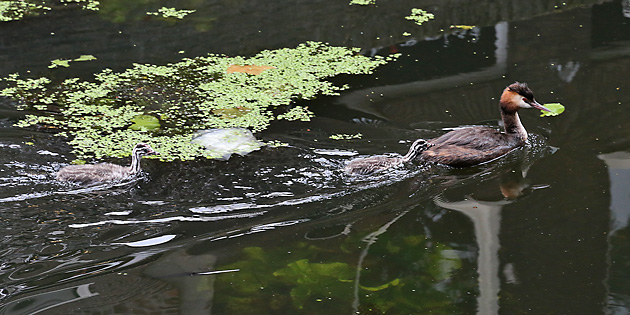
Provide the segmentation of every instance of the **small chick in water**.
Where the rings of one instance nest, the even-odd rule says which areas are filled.
[[[382,155],[358,159],[352,161],[347,164],[344,169],[345,173],[355,175],[366,175],[385,170],[410,161],[416,157],[421,153],[432,146],[432,145],[423,139],[417,139],[411,146],[409,151],[405,156],[401,157],[382,156]]]
[[[140,172],[140,161],[142,156],[153,155],[159,154],[151,148],[148,144],[138,143],[134,148],[132,154],[132,161],[130,166],[124,166],[108,163],[104,163],[85,165],[71,165],[63,168],[56,174],[56,179],[60,181],[65,181],[88,184],[121,180],[134,175]]]

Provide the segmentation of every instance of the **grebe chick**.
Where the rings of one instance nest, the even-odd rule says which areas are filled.
[[[344,169],[345,173],[357,175],[366,175],[394,167],[406,162],[410,161],[416,157],[423,151],[432,146],[425,139],[417,139],[411,146],[409,151],[405,156],[401,157],[400,156],[396,157],[379,155],[366,158],[356,159],[347,164]]]
[[[131,165],[126,167],[109,163],[103,163],[87,165],[71,165],[63,168],[56,174],[56,179],[60,181],[67,181],[85,184],[90,184],[94,183],[121,180],[140,172],[140,160],[142,156],[153,155],[159,154],[147,144],[139,143],[134,147],[132,154],[132,160]]]
[[[470,166],[486,162],[501,156],[518,147],[525,145],[527,140],[527,132],[521,122],[517,113],[519,109],[526,109],[533,108],[546,111],[550,111],[535,100],[533,93],[526,83],[515,82],[504,89],[499,102],[502,120],[504,125],[504,132],[488,127],[471,127],[452,131],[429,141],[433,146],[421,154],[417,159],[458,167]]]

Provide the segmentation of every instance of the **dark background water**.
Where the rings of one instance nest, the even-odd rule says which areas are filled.
[[[228,161],[142,162],[148,176],[130,183],[96,189],[61,186],[52,179],[55,171],[73,159],[71,148],[48,132],[12,127],[22,115],[11,100],[0,101],[0,314],[57,313],[62,314],[165,313],[199,314],[324,313],[469,313],[625,314],[630,306],[630,266],[628,262],[630,202],[630,115],[627,110],[630,99],[630,3],[626,1],[400,1],[377,3],[376,7],[349,6],[347,2],[314,1],[276,2],[263,1],[193,2],[103,1],[100,13],[63,8],[21,21],[0,24],[0,76],[18,73],[59,78],[78,76],[86,78],[106,67],[121,71],[135,63],[163,64],[209,53],[250,56],[261,50],[295,46],[309,40],[362,48],[364,55],[402,53],[400,58],[368,76],[341,76],[332,80],[352,87],[342,95],[301,102],[317,114],[311,122],[278,122],[256,137],[290,143],[290,147],[264,149]],[[541,118],[533,111],[521,113],[531,137],[530,145],[495,162],[463,170],[413,165],[382,175],[359,179],[345,177],[339,170],[350,157],[341,153],[357,152],[363,155],[406,151],[411,140],[439,135],[451,128],[473,124],[498,125],[498,95],[506,85],[517,80],[528,82],[540,102],[561,102],[567,112],[554,118]],[[179,23],[167,22],[145,15],[164,5],[198,10]],[[54,58],[72,58],[91,53],[99,59],[54,70],[46,68]],[[414,6],[435,13],[435,19],[419,27],[404,19]],[[329,135],[362,133],[362,139],[335,142]],[[451,29],[450,25],[475,25],[473,30]]]

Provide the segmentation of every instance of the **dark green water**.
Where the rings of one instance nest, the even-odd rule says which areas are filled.
[[[311,122],[278,122],[256,137],[290,143],[288,148],[266,148],[228,161],[142,162],[147,176],[121,185],[86,189],[55,183],[53,173],[73,159],[70,147],[48,132],[12,127],[22,114],[9,99],[0,102],[0,314],[378,314],[627,314],[630,304],[628,249],[630,245],[630,113],[630,18],[628,1],[540,1],[525,4],[519,1],[439,1],[380,3],[373,7],[349,6],[347,2],[173,2],[166,5],[199,10],[177,24],[146,18],[146,11],[155,11],[162,3],[103,1],[101,12],[59,10],[21,21],[0,24],[0,76],[16,72],[57,77],[87,77],[103,68],[121,70],[135,63],[163,64],[212,52],[247,56],[265,49],[292,47],[309,40],[362,48],[365,55],[401,53],[401,57],[371,75],[336,77],[334,82],[352,86],[340,96],[299,102],[317,113]],[[476,124],[498,125],[497,100],[504,86],[518,80],[528,82],[540,103],[564,103],[567,112],[557,117],[540,118],[535,111],[521,113],[531,144],[495,162],[467,169],[412,165],[378,176],[351,179],[339,171],[355,151],[362,155],[405,151],[415,138],[430,138],[457,127]],[[99,60],[64,69],[48,70],[49,61],[83,54],[97,55]],[[404,18],[415,6],[435,13],[436,19],[418,27]],[[329,135],[362,133],[361,140],[331,141]],[[449,25],[475,25],[472,30],[450,29]]]

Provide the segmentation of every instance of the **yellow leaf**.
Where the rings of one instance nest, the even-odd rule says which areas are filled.
[[[456,28],[468,30],[472,29],[476,26],[462,25],[451,25],[451,28]]]
[[[228,74],[236,72],[245,73],[254,75],[258,75],[262,73],[264,71],[270,69],[275,69],[275,67],[271,66],[261,65],[263,66],[253,65],[243,65],[245,66],[237,65],[230,65],[227,69]]]

